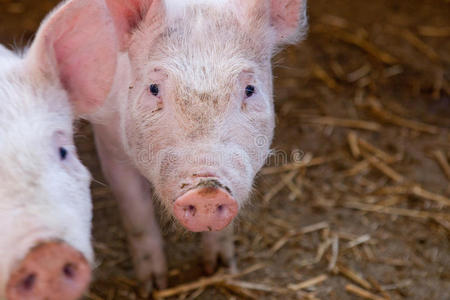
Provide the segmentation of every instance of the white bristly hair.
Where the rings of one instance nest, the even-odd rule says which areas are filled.
[[[182,14],[187,7],[200,4],[223,6],[229,2],[231,1],[229,0],[165,0],[165,3],[167,12],[167,16],[170,18],[174,18]]]

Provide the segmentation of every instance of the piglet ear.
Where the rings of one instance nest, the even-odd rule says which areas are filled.
[[[307,17],[306,12],[307,4],[307,0],[271,0],[271,23],[277,32],[278,44],[290,44],[295,43],[303,37],[307,29]]]
[[[145,19],[151,7],[158,6],[163,0],[106,0],[106,3],[113,17],[120,43],[121,50],[127,50],[130,43],[130,39],[133,32]]]
[[[89,112],[102,104],[107,97],[115,76],[118,50],[118,45],[113,22],[104,0],[72,0],[64,3],[56,8],[47,18],[41,26],[26,58],[27,65],[44,77],[50,80],[59,81],[68,94],[71,102],[75,109],[76,113],[81,114]]]

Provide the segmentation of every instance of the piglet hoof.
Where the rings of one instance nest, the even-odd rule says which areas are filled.
[[[153,264],[148,264],[144,263],[144,265],[140,267],[136,266],[138,275],[138,279],[140,283],[139,293],[142,295],[150,295],[154,288],[160,289],[164,289],[168,287],[167,275],[167,271],[166,267],[165,262],[156,262]]]
[[[156,287],[161,290],[162,289],[166,289],[168,286],[168,282],[167,277],[168,277],[166,272],[159,274],[154,274],[154,282]]]
[[[214,274],[220,266],[225,267],[230,274],[236,274],[237,272],[237,266],[236,259],[233,257],[224,258],[222,254],[221,253],[216,253],[215,258],[216,259],[204,259],[203,262],[204,272],[209,276]]]
[[[130,243],[132,256],[137,278],[141,284],[139,288],[139,294],[144,298],[152,293],[154,286],[158,289],[165,289],[167,286],[167,266],[165,256],[163,250],[163,245],[161,240],[157,239],[153,239],[147,236],[143,236],[139,238],[135,236],[130,239]]]
[[[167,273],[163,273],[158,275],[154,273],[152,279],[144,282],[141,282],[138,289],[138,293],[140,297],[145,299],[149,299],[154,289],[155,288],[160,290],[165,289],[166,289],[168,285],[167,280]]]
[[[151,281],[143,283],[142,282],[139,286],[138,290],[138,294],[140,298],[148,299],[152,293],[153,291],[153,282]]]
[[[203,251],[203,262],[204,270],[206,274],[211,275],[216,272],[220,265],[228,269],[230,273],[237,273],[237,267],[236,260],[234,254],[234,248],[232,230],[227,228],[225,231],[219,232],[207,232],[203,233],[202,239]]]
[[[204,260],[203,262],[203,266],[204,272],[206,275],[210,276],[214,274],[217,268],[217,261],[208,261]]]
[[[238,272],[237,263],[235,258],[231,259],[227,264],[223,264],[227,267],[229,273],[232,274],[237,274]]]

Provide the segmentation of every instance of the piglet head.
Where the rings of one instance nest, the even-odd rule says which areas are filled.
[[[29,299],[59,299],[72,300],[79,299],[89,285],[93,252],[91,244],[91,229],[92,207],[89,188],[91,176],[77,156],[73,139],[73,107],[76,113],[84,113],[100,105],[106,96],[114,77],[118,45],[112,20],[104,2],[100,0],[75,0],[64,2],[44,21],[30,49],[23,58],[3,48],[0,49],[0,132],[0,226],[2,230],[0,237],[0,299],[16,300]]]
[[[138,168],[152,183],[164,206],[187,229],[193,231],[216,231],[225,228],[234,218],[249,196],[255,176],[264,163],[269,151],[274,129],[274,112],[272,92],[271,58],[281,45],[294,42],[301,36],[306,24],[304,0],[200,1],[137,1],[121,6],[119,0],[111,0],[109,5],[116,17],[116,26],[122,38],[122,48],[127,49],[133,81],[123,89],[129,89],[128,98],[122,100],[121,119],[123,131],[123,143]]]

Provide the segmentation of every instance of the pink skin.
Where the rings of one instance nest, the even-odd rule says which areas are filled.
[[[124,162],[126,158],[120,156],[120,150],[116,148],[114,143],[108,143],[115,138],[113,137],[107,126],[93,125],[96,132],[95,139],[102,166],[103,172],[109,183],[118,201],[124,226],[128,233],[128,239],[130,250],[132,255],[137,277],[146,285],[142,287],[147,294],[151,289],[153,280],[158,287],[163,288],[167,286],[167,266],[163,249],[163,242],[158,224],[155,219],[149,183],[145,179],[136,169],[132,168]]]
[[[102,0],[76,0],[65,4],[58,9],[56,13],[46,20],[40,28],[36,38],[26,56],[26,65],[30,73],[42,79],[50,79],[54,85],[61,85],[67,93],[70,101],[77,114],[87,113],[101,106],[107,97],[114,79],[117,61],[115,57],[118,50],[118,42],[114,33],[114,27],[111,23],[111,17],[108,13],[105,4]]]
[[[238,209],[237,203],[228,192],[223,190],[223,189],[212,186],[213,187],[200,187],[187,192],[177,199],[174,204],[174,215],[184,227],[193,232],[216,231],[220,231],[231,223],[232,219],[237,215]]]
[[[97,146],[106,178],[112,186],[122,212],[123,221],[127,229],[139,281],[165,276],[165,265],[160,234],[153,216],[152,199],[159,199],[166,211],[185,228],[192,231],[205,231],[202,241],[206,271],[213,272],[219,257],[234,270],[235,266],[232,241],[232,230],[229,225],[247,200],[251,191],[254,177],[262,166],[268,153],[273,134],[275,120],[272,95],[271,57],[281,45],[297,42],[306,24],[306,0],[251,0],[247,1],[173,0],[106,0],[116,24],[122,51],[119,57],[119,68],[113,90],[103,110],[89,116],[94,125]],[[153,198],[146,182],[151,182],[155,194]],[[255,86],[255,93],[247,93],[247,86]],[[148,257],[148,253],[156,254],[143,262],[139,257]]]
[[[51,242],[39,245],[32,249],[21,263],[12,273],[6,287],[6,297],[10,300],[19,300],[44,299],[49,300],[72,299],[79,299],[90,284],[91,272],[89,264],[81,253],[66,244],[58,242]]]

